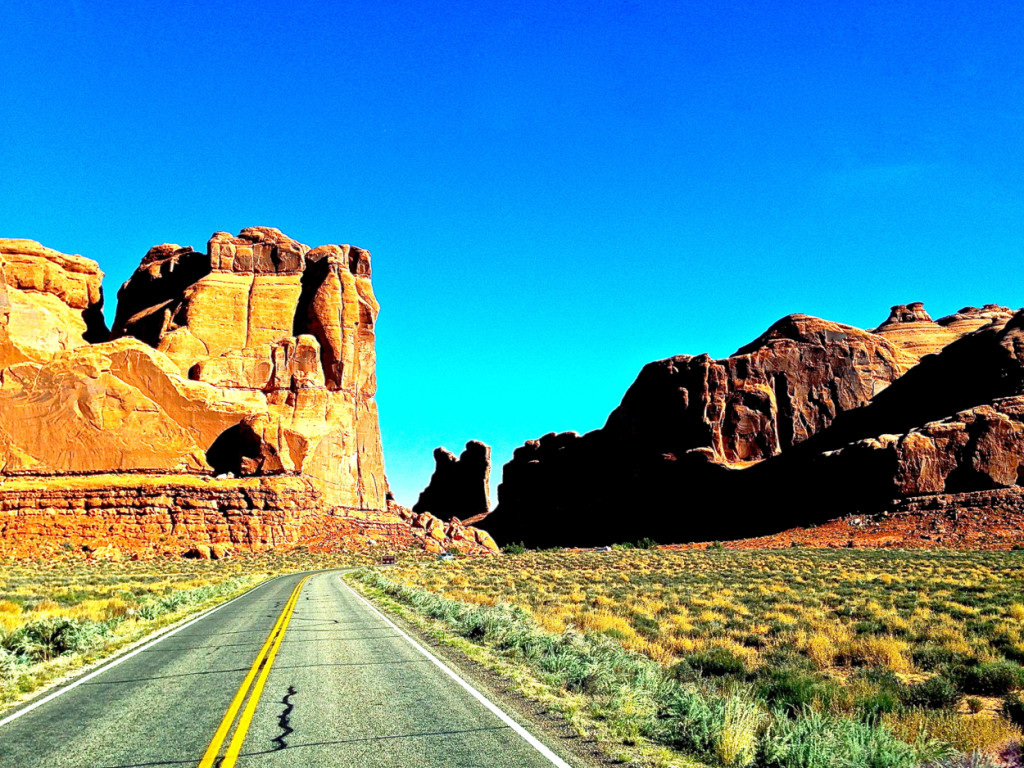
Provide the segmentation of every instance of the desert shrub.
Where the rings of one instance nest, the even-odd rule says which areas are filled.
[[[767,669],[780,669],[784,668],[813,674],[817,669],[815,663],[807,656],[801,653],[791,645],[785,644],[772,647],[762,654],[763,667]]]
[[[965,663],[965,657],[961,654],[939,645],[927,643],[914,649],[912,657],[915,665],[921,669],[927,671],[938,670],[942,668]]]
[[[650,550],[657,549],[658,543],[653,539],[649,537],[644,537],[636,542],[636,549]]]
[[[758,742],[759,730],[765,714],[752,702],[737,696],[731,696],[724,701],[720,724],[713,736],[713,749],[715,757],[727,768],[749,766],[755,759]]]
[[[1024,726],[1024,700],[1018,693],[1012,693],[1004,696],[1002,702],[1001,712],[1009,721],[1018,726]]]
[[[972,666],[962,666],[954,668],[951,673],[958,688],[965,693],[987,695],[1003,695],[1024,686],[1024,668],[1015,662],[1004,660],[1000,661],[982,662]]]
[[[789,667],[771,669],[759,679],[757,687],[759,695],[763,697],[767,703],[791,714],[795,714],[812,705],[819,694],[822,687],[820,679],[816,675],[802,670]]]
[[[630,623],[639,634],[651,639],[655,639],[659,636],[660,630],[660,625],[657,620],[643,614],[633,614],[630,618]]]
[[[965,702],[968,710],[972,714],[979,714],[984,708],[984,704],[981,699],[974,697],[968,697]]]
[[[815,665],[820,669],[825,669],[832,666],[835,662],[838,653],[834,639],[826,634],[821,632],[817,632],[810,637],[806,643],[805,652]]]
[[[812,711],[797,719],[775,717],[761,744],[759,764],[769,768],[908,768],[919,765],[919,750],[894,736],[890,731],[847,719],[831,717]]]
[[[877,722],[885,714],[897,711],[901,706],[901,701],[899,695],[890,689],[882,688],[873,688],[855,697],[853,704],[855,711],[860,718],[866,722]]]
[[[858,670],[850,677],[851,681],[860,681],[874,685],[887,690],[902,693],[904,685],[898,676],[890,670],[882,667],[871,667]]]
[[[924,768],[1005,768],[1005,762],[998,758],[980,751],[974,751],[969,754],[951,757],[934,762]]]
[[[930,709],[949,709],[954,707],[959,699],[959,692],[956,685],[946,677],[937,675],[924,681],[907,687],[904,697],[905,704]]]
[[[845,655],[854,663],[872,667],[879,667],[899,673],[911,672],[912,666],[909,644],[905,641],[890,635],[877,636],[873,635],[864,635],[853,640],[845,650]]]
[[[875,667],[858,670],[848,679],[847,688],[850,698],[850,709],[864,722],[877,722],[881,715],[896,711],[901,707],[906,695],[906,687],[896,675],[889,670]]]
[[[24,662],[23,658],[5,648],[3,644],[3,639],[0,637],[0,680],[13,677],[17,673]]]
[[[710,697],[693,687],[686,686],[673,689],[663,702],[661,715],[670,725],[663,738],[667,743],[706,759],[715,760],[725,766],[748,766],[755,760],[759,731],[765,716],[754,702],[737,696]]]
[[[676,748],[699,755],[710,756],[713,736],[716,727],[714,708],[705,695],[693,686],[681,686],[670,691],[661,703],[659,718],[666,724],[661,735],[662,741]]]
[[[527,550],[523,542],[511,543],[502,548],[502,552],[507,555],[518,555],[525,554]]]
[[[704,651],[695,652],[687,656],[685,660],[689,667],[707,676],[744,676],[748,671],[745,659],[727,648],[715,646]]]
[[[59,616],[48,616],[28,622],[3,638],[3,648],[13,655],[20,656],[31,662],[47,661],[65,654],[85,649],[95,643],[105,632],[107,628],[94,622],[83,622]]]

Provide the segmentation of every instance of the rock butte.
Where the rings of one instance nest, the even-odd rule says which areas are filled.
[[[596,545],[649,536],[666,543],[761,536],[850,514],[882,515],[914,509],[905,520],[919,520],[921,515],[989,515],[992,508],[1024,516],[1024,384],[1024,312],[993,305],[966,308],[933,322],[921,303],[894,306],[887,321],[871,332],[803,315],[787,316],[728,358],[715,361],[708,356],[678,356],[646,365],[602,428],[587,434],[548,434],[517,449],[504,468],[498,506],[484,523],[499,541],[524,541],[531,546]]]
[[[191,551],[206,555],[236,547],[254,550],[312,542],[322,547],[419,546],[432,550],[494,551],[494,543],[484,531],[407,511],[390,500],[383,462],[376,404],[374,327],[379,307],[371,288],[370,252],[344,244],[310,248],[270,227],[251,227],[236,235],[215,232],[204,253],[170,244],[154,246],[119,292],[114,325],[109,334],[103,321],[102,273],[94,260],[58,252],[28,240],[0,240],[0,550],[23,554],[68,542],[94,550]]]
[[[417,502],[413,507],[414,512],[430,512],[443,519],[460,518],[464,520],[476,519],[489,511],[490,446],[478,441],[469,441],[460,457],[441,447],[434,450],[435,470],[427,487],[422,491]]]

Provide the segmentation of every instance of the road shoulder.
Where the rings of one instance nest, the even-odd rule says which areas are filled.
[[[570,712],[563,711],[553,701],[544,701],[543,688],[523,667],[498,657],[487,649],[444,631],[440,623],[419,615],[407,607],[371,589],[347,572],[339,577],[415,640],[423,645],[456,673],[502,709],[564,760],[579,768],[603,768],[607,766],[620,766],[624,763],[602,751],[599,744],[572,724]]]

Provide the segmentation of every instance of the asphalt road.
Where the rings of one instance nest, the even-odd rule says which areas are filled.
[[[336,571],[313,574],[290,602],[302,575],[277,578],[0,728],[0,767],[5,768],[149,768],[153,766],[199,766],[223,720],[234,723],[223,744],[206,758],[212,766],[231,764],[224,756],[234,733],[243,733],[236,765],[251,768],[276,766],[349,768],[458,766],[550,768],[554,763],[484,703],[422,653],[405,636],[343,584]],[[225,717],[245,680],[251,680],[250,693],[255,691],[263,670],[253,664],[265,648],[265,660],[272,661],[257,705],[238,707],[238,717]],[[237,724],[247,708],[252,710],[248,728]],[[268,643],[276,626],[280,631],[279,645]]]

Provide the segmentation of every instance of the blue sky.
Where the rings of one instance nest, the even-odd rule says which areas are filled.
[[[270,224],[306,243],[350,242],[373,251],[375,288],[383,306],[378,326],[379,400],[388,475],[399,500],[411,505],[432,471],[431,449],[480,438],[494,446],[495,478],[516,445],[547,432],[598,428],[645,362],[678,353],[729,354],[784,314],[801,311],[869,328],[883,321],[891,304],[922,300],[935,317],[971,303],[1022,305],[1024,233],[1024,20],[1013,3],[859,2],[362,3],[9,0],[0,7],[5,42],[0,48],[0,236],[27,237],[101,261],[112,316],[115,291],[151,245],[165,241],[202,247],[212,231]]]

